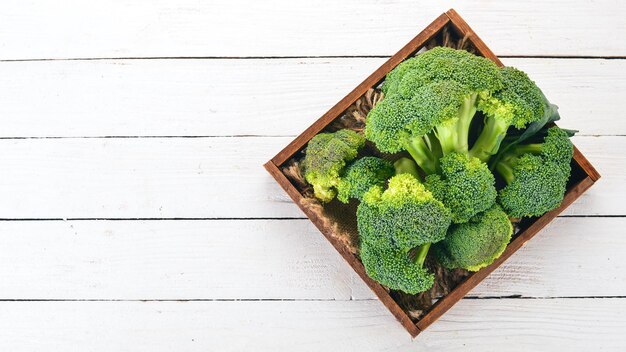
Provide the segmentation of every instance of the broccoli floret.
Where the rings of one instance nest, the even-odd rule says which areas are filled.
[[[546,112],[548,104],[542,92],[532,80],[523,72],[511,67],[505,67],[500,70],[505,87],[489,96],[481,96],[478,102],[478,109],[485,114],[485,125],[478,138],[470,150],[470,155],[487,162],[492,155],[496,154],[510,126],[520,129],[533,122],[540,120]]]
[[[452,153],[441,158],[441,175],[435,174],[427,176],[425,184],[437,199],[441,200],[444,205],[451,210],[453,223],[462,223],[467,221],[473,216],[490,208],[496,202],[497,192],[495,186],[495,179],[486,164],[476,158],[470,158],[466,154]]]
[[[424,85],[432,82],[453,80],[467,87],[475,92],[495,91],[503,87],[497,66],[490,60],[472,54],[464,50],[457,50],[445,47],[436,47],[415,57],[404,61],[388,74],[383,85],[383,90],[386,95],[399,94],[410,97],[414,95],[414,90]]]
[[[442,240],[451,220],[449,210],[438,200],[411,174],[404,173],[390,178],[386,191],[380,186],[373,186],[364,196],[357,210],[358,230],[361,241],[402,250],[406,252],[415,247],[424,244]]]
[[[364,193],[368,191],[371,187],[376,185],[383,186],[387,179],[394,175],[394,167],[389,161],[375,157],[364,157],[351,163],[345,170],[339,181],[337,188],[338,192],[337,199],[344,203],[348,203],[351,198],[361,200]]]
[[[494,168],[506,182],[507,186],[500,190],[498,200],[508,214],[514,217],[524,217],[539,216],[558,207],[562,201],[571,170],[570,164],[573,154],[573,146],[566,132],[555,126],[548,129],[543,143],[539,143],[515,146],[503,154]]]
[[[465,223],[451,226],[445,239],[435,245],[435,254],[439,262],[447,268],[463,268],[472,271],[477,271],[481,268],[489,265],[503,253],[512,236],[513,228],[506,213],[496,203],[488,210],[475,216]]]
[[[549,211],[556,208],[560,205],[566,190],[566,184],[570,174],[559,164],[531,154],[527,154],[506,163],[501,162],[496,166],[496,170],[507,181],[507,186],[499,191],[498,201],[511,217],[525,217],[540,216]]]
[[[411,101],[403,99],[397,96],[390,96],[385,98],[380,102],[368,113],[365,134],[366,138],[374,142],[380,151],[388,153],[396,153],[406,149],[422,169],[428,172],[434,172],[436,160],[427,144],[421,136],[414,137],[411,130],[417,127],[412,125],[419,125],[418,110],[411,106]]]
[[[450,212],[410,173],[400,173],[390,179],[386,191],[380,186],[373,186],[365,195],[357,210],[357,222],[363,263],[369,276],[392,289],[398,289],[410,293],[422,292],[432,286],[435,277],[422,266],[432,243],[442,240],[451,221]],[[411,259],[413,250],[417,251],[415,260]],[[403,167],[403,171],[411,170]]]
[[[329,202],[336,196],[336,188],[340,180],[340,175],[346,164],[357,156],[358,150],[364,146],[365,140],[363,136],[351,130],[343,129],[333,133],[321,133],[312,138],[309,142],[305,152],[305,156],[302,164],[306,181],[313,186],[315,197],[322,202]]]
[[[438,158],[443,154],[454,152],[467,153],[469,129],[477,108],[477,100],[479,96],[486,96],[502,87],[500,72],[495,64],[487,59],[473,55],[464,51],[438,47],[426,52],[401,64],[388,75],[383,86],[387,96],[368,114],[365,135],[383,152],[394,153],[403,150],[408,151],[422,169],[428,174],[436,172]]]
[[[410,294],[414,294],[428,290],[434,284],[434,275],[421,265],[412,260],[410,255],[402,251],[396,249],[373,246],[366,243],[362,243],[360,249],[360,256],[369,277],[382,284],[392,289],[400,290]]]

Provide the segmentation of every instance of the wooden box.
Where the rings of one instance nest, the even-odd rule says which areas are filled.
[[[451,36],[464,45],[469,45],[476,54],[490,59],[502,67],[501,62],[455,11],[451,9],[437,18],[421,32],[326,113],[268,162],[264,166],[286,192],[323,234],[410,334],[415,337],[443,314],[453,305],[461,299],[473,288],[506,260],[526,242],[551,221],[601,177],[575,146],[572,164],[572,175],[562,204],[559,208],[549,212],[540,217],[522,221],[518,225],[518,230],[504,252],[493,264],[474,273],[470,273],[445,295],[441,297],[417,319],[411,316],[398,303],[396,299],[387,289],[368,277],[363,266],[353,248],[337,237],[335,233],[337,226],[330,226],[327,219],[317,211],[313,211],[294,182],[285,173],[283,168],[292,157],[298,155],[312,137],[327,128],[358,100],[365,96],[371,89],[380,85],[387,73],[407,58],[415,54],[422,48],[440,44]]]

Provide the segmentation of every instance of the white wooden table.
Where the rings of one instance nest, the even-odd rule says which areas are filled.
[[[621,1],[399,1],[195,1],[14,1],[0,3],[0,351],[441,351],[550,351],[622,351],[626,349],[626,156],[626,120],[623,105],[626,100],[626,5]],[[454,7],[505,63],[526,70],[561,109],[562,126],[581,130],[574,141],[604,177],[592,189],[416,340],[412,339],[260,166],[449,6]]]

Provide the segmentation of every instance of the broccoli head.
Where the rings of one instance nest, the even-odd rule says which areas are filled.
[[[358,150],[364,146],[365,140],[363,136],[351,130],[343,129],[333,133],[321,133],[312,138],[308,143],[302,165],[306,181],[313,186],[315,197],[324,202],[329,202],[335,197],[341,174],[347,162],[353,160],[358,155]]]
[[[411,174],[403,173],[390,178],[386,191],[380,186],[374,186],[366,193],[357,209],[357,221],[359,236],[362,243],[367,242],[375,246],[393,248],[407,252],[417,246],[442,240],[451,220],[450,213],[439,200],[435,199],[431,193]]]
[[[514,217],[523,217],[540,216],[546,212],[556,208],[560,205],[566,190],[566,184],[570,173],[557,163],[533,154],[525,154],[519,157],[499,162],[495,170],[507,181],[507,186],[500,190],[498,200],[508,214]]]
[[[383,88],[387,96],[369,112],[365,134],[383,152],[393,153],[403,150],[408,151],[422,169],[428,174],[436,172],[438,158],[450,152],[468,153],[469,129],[477,108],[478,96],[487,96],[502,87],[502,80],[497,66],[487,59],[473,55],[465,51],[438,47],[405,61],[387,75]]]
[[[468,222],[451,226],[445,239],[435,245],[435,254],[439,262],[447,268],[463,268],[472,271],[476,271],[490,264],[503,253],[512,236],[513,228],[508,215],[495,203],[490,209],[471,218]]]
[[[483,96],[478,101],[478,110],[482,111],[485,116],[485,125],[479,136],[470,151],[470,155],[477,157],[486,163],[492,155],[496,154],[510,126],[520,129],[535,121],[541,120],[548,108],[548,102],[539,88],[524,72],[511,67],[503,67],[501,71],[504,88],[488,96]]]
[[[570,164],[573,154],[573,146],[566,132],[555,126],[548,129],[543,143],[538,143],[522,145],[517,145],[500,157],[494,168],[506,182],[507,186],[500,190],[498,200],[508,214],[514,217],[524,217],[539,216],[558,207],[562,201],[571,170]]]
[[[423,265],[432,242],[442,241],[451,221],[449,211],[427,191],[413,174],[415,167],[408,159],[401,159],[395,163],[397,175],[390,179],[386,191],[380,186],[373,186],[365,195],[357,210],[357,222],[360,241],[360,253],[362,261],[369,276],[383,285],[412,294],[424,291],[433,286],[434,276]]]
[[[361,200],[363,195],[372,187],[378,185],[383,186],[387,179],[394,175],[394,166],[388,161],[380,158],[367,156],[357,160],[348,165],[343,173],[337,186],[338,193],[336,198],[343,203],[348,203],[351,198]]]
[[[460,50],[444,47],[436,47],[407,60],[400,64],[388,74],[382,88],[385,95],[400,94],[406,97],[415,96],[415,89],[432,82],[445,81],[455,81],[475,92],[489,92],[501,89],[503,85],[497,65],[488,59],[474,55],[464,50]]]
[[[441,174],[433,174],[426,177],[426,187],[451,211],[453,223],[462,223],[468,221],[471,217],[492,207],[496,200],[497,194],[494,177],[486,164],[476,158],[471,158],[461,153],[451,153],[441,158]]]
[[[414,294],[428,290],[434,284],[434,275],[421,265],[411,258],[411,256],[403,251],[391,248],[380,247],[366,243],[362,243],[360,247],[360,256],[369,277],[382,284],[392,289],[399,290],[410,294]]]

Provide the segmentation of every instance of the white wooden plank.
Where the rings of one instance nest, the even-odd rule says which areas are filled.
[[[464,300],[413,341],[379,301],[238,302],[0,302],[0,336],[0,349],[15,352],[40,350],[53,351],[240,351],[244,350],[265,351],[316,351],[329,350],[352,351],[401,351],[430,349],[452,351],[504,351],[552,350],[555,345],[566,351],[623,350],[626,345],[623,327],[626,322],[626,299],[557,299],[535,300],[505,299],[501,300]]]
[[[45,1],[27,2],[14,0],[3,2],[0,9],[1,59],[98,57],[221,56],[286,56],[351,55],[389,55],[395,52],[445,10],[453,6],[498,55],[626,55],[626,47],[621,39],[626,33],[626,25],[622,19],[623,3],[613,0],[568,2],[566,12],[561,1],[452,1],[415,3],[408,0],[386,1],[330,1],[312,2],[279,0],[261,3],[249,0],[214,2],[150,0],[132,1],[128,0],[91,2],[71,1],[60,6],[55,2]]]
[[[0,214],[6,218],[72,218],[76,217],[107,218],[113,217],[134,218],[190,217],[199,218],[228,217],[302,217],[303,215],[261,165],[292,139],[283,138],[234,138],[90,139],[0,140],[0,168],[3,181],[0,185],[0,192],[5,198],[0,207]]]
[[[0,222],[0,299],[200,299],[327,299],[350,300],[355,281],[360,279],[308,220],[266,220],[234,221],[66,221]],[[374,297],[363,284],[356,284],[358,290],[369,293],[358,296]]]
[[[1,218],[165,218],[186,217],[190,218],[259,217],[302,217],[303,215],[263,168],[262,164],[287,144],[292,137],[236,137],[232,138],[70,139],[0,140],[0,192],[4,200],[0,204]],[[604,176],[594,187],[565,212],[569,215],[626,215],[624,202],[625,160],[622,150],[626,149],[626,137],[575,137],[575,142]]]
[[[332,299],[336,300],[375,299],[374,295],[308,220],[224,220],[220,221],[13,221],[0,223],[0,299]],[[498,297],[515,295],[537,297],[626,296],[626,280],[622,274],[626,268],[626,258],[621,254],[626,245],[622,230],[626,225],[626,218],[558,218],[471,292],[469,296]]]
[[[0,63],[0,74],[4,82],[0,86],[2,126],[1,137],[81,136],[195,136],[240,135],[298,135],[386,60],[377,58],[355,59],[330,59],[230,60],[127,60],[20,62]],[[626,60],[538,59],[509,59],[503,61],[527,71],[540,85],[551,100],[559,105],[564,125],[577,129],[584,135],[626,135],[626,120],[613,118],[619,114],[619,102],[626,93]]]
[[[624,206],[622,192],[626,192],[625,183],[626,185],[626,157],[623,152],[626,148],[626,138],[622,137],[592,137],[576,136],[572,138],[573,142],[589,160],[603,177],[595,184],[565,211],[564,215],[626,215],[626,206]]]

